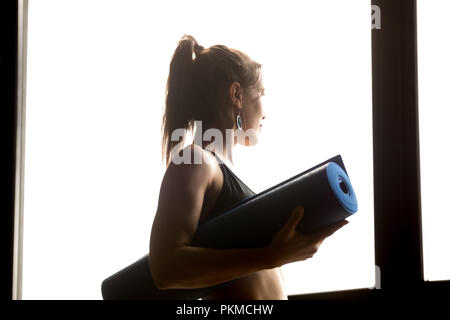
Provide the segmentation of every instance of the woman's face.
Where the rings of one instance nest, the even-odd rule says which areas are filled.
[[[245,145],[247,146],[256,144],[258,141],[262,126],[262,121],[265,117],[261,99],[264,94],[264,86],[263,81],[261,76],[260,79],[255,86],[251,88],[247,88],[244,92],[242,102],[242,107],[240,110],[242,121],[242,127],[243,131],[248,133],[249,139],[245,139]]]

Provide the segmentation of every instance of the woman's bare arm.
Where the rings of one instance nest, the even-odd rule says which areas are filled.
[[[217,249],[203,248],[191,246],[191,242],[197,228],[205,194],[212,182],[216,170],[221,170],[217,166],[207,163],[207,156],[201,148],[195,147],[193,153],[199,152],[203,158],[202,164],[185,164],[175,165],[171,163],[166,171],[161,186],[158,207],[153,224],[150,243],[150,265],[155,283],[160,289],[181,288],[197,288],[210,286],[231,280],[260,270],[273,268],[294,261],[305,260],[313,255],[324,238],[328,236],[341,227],[337,225],[317,235],[301,235],[294,230],[304,211],[294,211],[288,222],[275,236],[272,244],[264,248],[250,249]]]
[[[150,259],[152,272],[156,286],[164,289],[171,288],[195,288],[209,286],[224,282],[263,269],[272,267],[270,259],[267,255],[266,249],[251,249],[227,250],[196,247],[189,245],[197,228],[205,194],[212,182],[213,176],[218,167],[207,163],[204,154],[202,164],[182,164],[178,165],[170,164],[162,181],[157,212],[153,224],[150,245]],[[194,149],[194,153],[203,151]]]

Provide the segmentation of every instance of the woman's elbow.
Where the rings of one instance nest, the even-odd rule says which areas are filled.
[[[162,277],[156,276],[152,273],[153,280],[155,285],[157,289],[161,290],[165,290],[169,289],[169,285],[167,283]]]
[[[153,280],[154,283],[157,289],[162,290],[170,289],[171,287],[170,280],[169,269],[163,266],[164,265],[158,261],[160,260],[156,260],[159,262],[156,262],[151,259],[151,255],[149,255],[150,262],[149,263]]]

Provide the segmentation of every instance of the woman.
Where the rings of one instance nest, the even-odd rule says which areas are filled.
[[[267,247],[254,249],[231,249],[227,250],[195,247],[190,244],[198,226],[219,214],[237,202],[254,194],[233,172],[233,147],[238,143],[249,146],[257,142],[264,115],[261,100],[264,90],[261,74],[261,65],[251,59],[241,51],[221,45],[215,45],[205,49],[190,35],[184,35],[179,42],[171,61],[166,90],[166,101],[163,119],[163,154],[167,167],[161,186],[158,206],[151,233],[149,261],[154,281],[159,289],[200,288],[229,282],[204,299],[287,299],[280,267],[285,264],[310,258],[318,249],[323,240],[348,222],[342,222],[314,234],[301,234],[295,230],[303,215],[303,209],[300,205],[294,209],[285,225],[278,232]],[[172,132],[177,129],[194,130],[194,121],[201,121],[202,130],[216,128],[225,138],[227,129],[234,134],[231,142],[219,141],[227,146],[210,152],[207,147],[210,141],[197,141],[181,150],[184,159],[192,160],[174,163],[171,158],[180,155],[173,150],[179,142],[171,139]],[[236,134],[243,131],[251,133],[244,139],[237,139]]]

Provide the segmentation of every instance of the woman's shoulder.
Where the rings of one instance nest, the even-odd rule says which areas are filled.
[[[185,181],[189,181],[195,184],[197,182],[203,181],[203,182],[207,181],[209,187],[216,182],[220,172],[220,168],[213,154],[197,145],[192,144],[182,148],[175,159],[173,157],[166,171],[166,175],[180,182]]]

